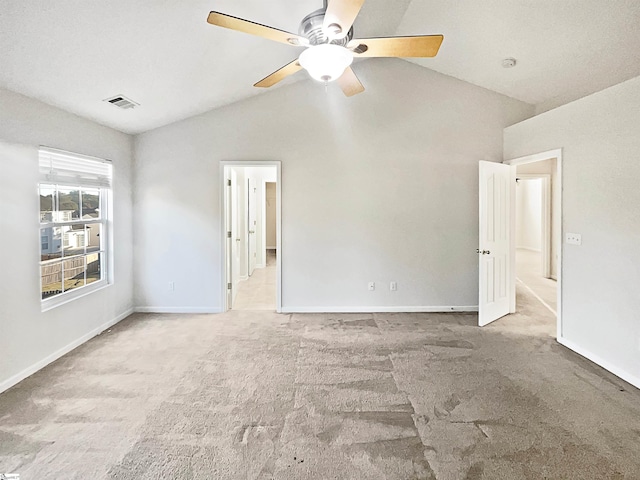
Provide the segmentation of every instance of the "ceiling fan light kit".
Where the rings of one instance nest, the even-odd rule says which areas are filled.
[[[338,79],[351,64],[353,60],[353,55],[351,51],[342,46],[328,43],[312,46],[303,51],[298,60],[301,66],[316,80],[327,83]]]
[[[309,14],[301,22],[298,35],[218,12],[210,12],[207,20],[210,24],[263,37],[275,41],[305,48],[299,57],[253,85],[259,87],[270,87],[303,68],[316,80],[327,83],[338,80],[338,84],[347,97],[363,92],[364,88],[350,67],[355,57],[435,57],[443,40],[443,35],[431,35],[400,37],[387,37],[363,39],[354,39],[352,26],[365,0],[325,0],[324,7]]]

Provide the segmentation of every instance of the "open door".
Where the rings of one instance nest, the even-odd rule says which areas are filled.
[[[256,218],[257,214],[256,199],[256,182],[255,178],[251,177],[247,180],[248,210],[248,233],[247,237],[248,241],[248,275],[251,276],[255,270],[257,255],[257,223]]]
[[[224,217],[225,227],[225,267],[226,273],[225,278],[227,282],[226,289],[226,310],[232,308],[233,297],[232,294],[232,285],[231,281],[232,275],[232,254],[231,256],[233,242],[232,237],[232,224],[231,220],[232,214],[231,210],[233,201],[231,189],[231,176],[226,168],[224,171],[225,177],[224,189],[225,193],[224,205],[225,211]]]
[[[509,282],[510,278],[511,197],[512,193],[511,185],[515,180],[513,166],[491,162],[479,161],[479,246],[477,252],[479,256],[479,325],[483,326],[498,319],[510,312]]]

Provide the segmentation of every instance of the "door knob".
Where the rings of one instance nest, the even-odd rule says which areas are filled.
[[[491,253],[489,250],[484,250],[483,249],[482,254],[486,254],[487,255]]]
[[[480,253],[480,249],[476,249],[476,253],[480,254],[478,253]]]

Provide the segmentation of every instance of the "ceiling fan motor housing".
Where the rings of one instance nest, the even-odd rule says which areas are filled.
[[[342,46],[346,46],[353,37],[353,28],[350,29],[346,36],[342,38],[330,39],[326,34],[323,28],[324,17],[326,11],[326,7],[315,11],[306,16],[301,22],[299,29],[299,35],[304,37],[309,40],[310,45],[317,45],[329,43]]]

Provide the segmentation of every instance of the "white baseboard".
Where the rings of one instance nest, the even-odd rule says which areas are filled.
[[[26,378],[30,376],[71,351],[119,322],[133,313],[133,308],[124,312],[113,319],[103,324],[51,354],[15,375],[0,383],[0,393],[4,392]]]
[[[616,366],[600,357],[581,347],[573,342],[562,337],[558,337],[557,341],[561,344],[605,369],[617,376],[623,380],[640,389],[640,378]]]
[[[478,306],[381,306],[341,307],[328,306],[326,307],[282,307],[281,313],[433,313],[456,312],[478,312]]]
[[[145,313],[220,313],[223,311],[219,308],[207,307],[173,307],[151,306],[139,306],[134,308],[134,312]]]

